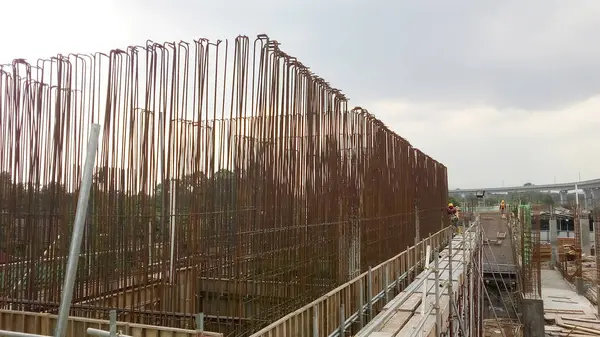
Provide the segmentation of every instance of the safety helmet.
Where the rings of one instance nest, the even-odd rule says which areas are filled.
[[[449,203],[448,206],[449,207],[453,207],[454,206],[453,203]]]

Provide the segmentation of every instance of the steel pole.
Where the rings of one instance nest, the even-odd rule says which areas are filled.
[[[93,124],[90,131],[84,170],[82,174],[81,184],[76,212],[72,238],[70,248],[68,261],[62,293],[57,325],[55,332],[55,337],[63,337],[66,329],[70,310],[80,251],[87,211],[88,204],[93,177],[93,172],[97,150],[100,127],[98,124]]]

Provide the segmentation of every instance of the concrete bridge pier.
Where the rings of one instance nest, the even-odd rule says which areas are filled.
[[[586,202],[589,206],[589,210],[591,210],[595,207],[597,199],[599,195],[599,193],[598,193],[600,190],[597,188],[592,188],[590,189],[589,190],[589,203],[587,200]],[[586,201],[588,196],[586,193]]]
[[[591,254],[590,227],[590,223],[588,217],[580,216],[579,220],[580,226],[580,238],[582,253],[586,255],[586,256],[590,256]]]
[[[552,252],[551,253],[551,266],[554,267],[556,266],[558,259],[558,223],[556,218],[553,214],[551,218],[549,221],[549,237],[551,245]]]
[[[559,193],[561,206],[563,206],[567,204],[567,190],[561,190]]]
[[[592,207],[592,198],[591,189],[583,189],[584,201],[584,209],[586,210],[590,210]]]

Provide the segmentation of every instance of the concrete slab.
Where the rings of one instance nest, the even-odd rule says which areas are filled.
[[[578,295],[575,290],[567,281],[563,279],[561,274],[556,270],[548,270],[544,269],[541,270],[542,298],[544,305],[544,312],[559,311],[563,311],[567,312],[570,310],[582,311],[585,315],[595,315],[596,311],[592,303],[582,295]]]

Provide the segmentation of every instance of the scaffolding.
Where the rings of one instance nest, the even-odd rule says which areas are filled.
[[[447,247],[438,250],[428,246],[427,257],[431,257],[422,272],[413,281],[385,306],[385,309],[356,334],[355,337],[367,337],[376,332],[386,332],[405,337],[428,336],[446,334],[450,336],[482,336],[483,329],[481,299],[485,296],[481,274],[481,258],[482,236],[480,223],[478,218],[460,234],[454,236],[450,234]]]

